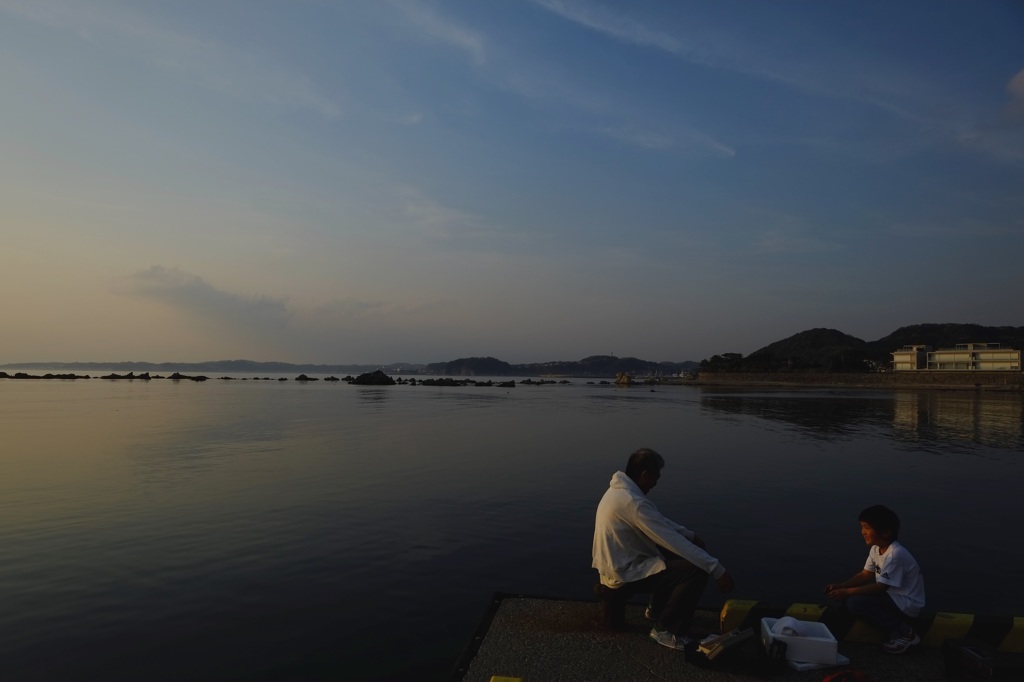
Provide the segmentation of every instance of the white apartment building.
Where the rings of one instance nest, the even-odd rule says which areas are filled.
[[[923,369],[926,367],[927,359],[926,355],[930,347],[925,345],[905,345],[900,350],[892,352],[892,367],[894,371],[906,371]]]
[[[927,352],[927,369],[944,370],[1019,371],[1021,367],[1021,350],[1001,348],[999,343],[966,343],[958,345],[953,349],[944,349]]]
[[[962,343],[951,349],[930,350],[926,345],[908,345],[892,353],[892,365],[894,371],[936,370],[953,371],[1021,371],[1021,351],[1016,349],[1002,348],[999,343]]]

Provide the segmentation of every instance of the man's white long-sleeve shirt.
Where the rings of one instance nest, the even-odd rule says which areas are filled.
[[[694,532],[664,517],[634,482],[624,472],[618,471],[613,475],[609,487],[597,508],[593,548],[593,567],[598,570],[603,585],[616,589],[624,584],[637,581],[664,570],[667,566],[657,547],[663,547],[696,565],[716,579],[727,571],[718,560],[693,543]]]

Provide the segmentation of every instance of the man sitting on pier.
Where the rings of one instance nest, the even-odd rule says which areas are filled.
[[[704,543],[696,533],[662,515],[647,497],[647,493],[656,485],[665,463],[663,457],[652,449],[642,448],[630,455],[625,472],[616,471],[597,509],[593,547],[593,566],[600,573],[600,583],[596,588],[601,597],[605,625],[612,628],[624,627],[625,601],[635,593],[652,593],[646,617],[656,622],[649,636],[663,646],[682,650],[693,641],[690,630],[692,617],[710,575],[716,579],[719,590],[725,594],[733,589],[733,579],[719,561],[706,552]]]

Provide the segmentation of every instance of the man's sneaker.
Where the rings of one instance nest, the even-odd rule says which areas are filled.
[[[908,634],[891,639],[882,644],[882,650],[888,653],[895,654],[900,654],[904,653],[911,647],[920,643],[920,637],[912,631]]]
[[[665,630],[660,630],[656,627],[651,630],[649,635],[651,639],[666,647],[678,650],[684,650],[692,645],[694,640],[686,636],[673,634]]]

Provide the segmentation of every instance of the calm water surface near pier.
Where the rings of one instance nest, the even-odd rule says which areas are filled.
[[[905,523],[901,538],[923,565],[931,609],[1024,615],[1024,553],[1018,525],[1024,514],[1024,409],[1020,395],[955,392],[832,390],[727,390],[586,385],[440,388],[267,381],[147,382],[90,380],[0,381],[0,661],[5,679],[127,680],[443,679],[495,590],[590,599],[592,513],[612,474],[638,446],[657,448],[669,462],[652,498],[667,515],[697,530],[737,579],[735,596],[779,603],[820,601],[823,584],[853,575],[866,557],[856,518],[860,508],[880,502],[895,508]],[[721,605],[722,597],[709,589],[704,603]]]

